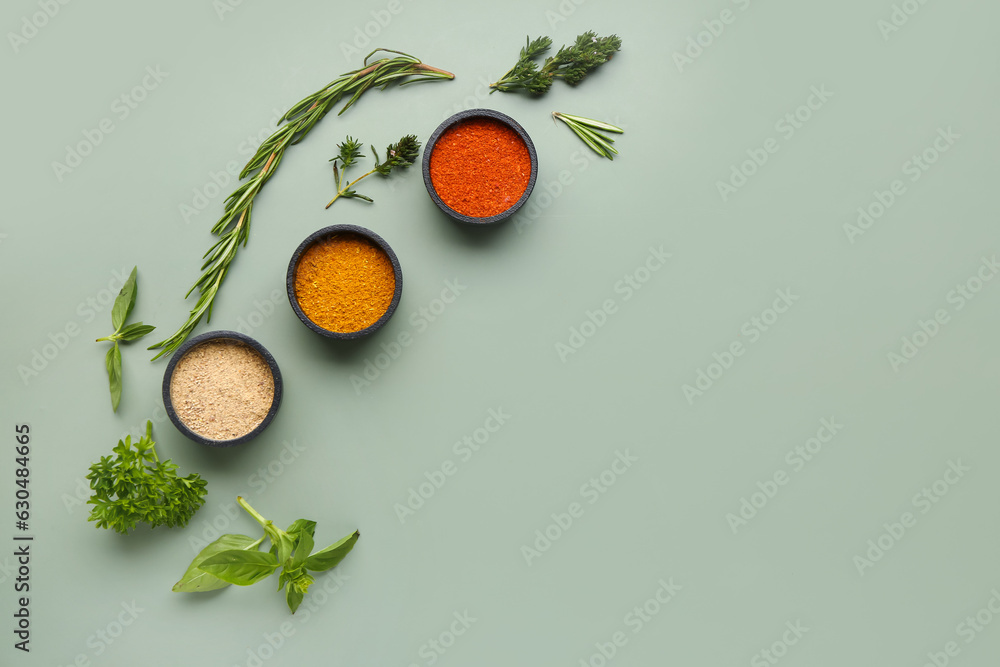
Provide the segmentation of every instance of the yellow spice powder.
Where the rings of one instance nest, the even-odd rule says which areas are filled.
[[[314,243],[300,256],[295,273],[295,292],[298,303],[304,314],[318,326],[333,332],[346,333],[362,330],[374,324],[388,309],[395,291],[395,275],[391,259],[378,245],[361,235],[352,233],[337,233]]]

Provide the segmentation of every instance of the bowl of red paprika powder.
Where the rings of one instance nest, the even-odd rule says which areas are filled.
[[[470,109],[451,116],[433,132],[425,148],[422,166],[425,185],[431,198],[439,208],[454,219],[470,224],[488,224],[500,222],[514,214],[530,196],[537,177],[537,154],[531,139],[521,125],[507,115],[491,109]]]
[[[402,271],[397,257],[387,242],[371,230],[356,225],[334,225],[319,230],[308,237],[298,246],[289,263],[286,278],[287,294],[293,310],[302,322],[314,332],[335,339],[355,339],[371,334],[385,324],[396,310],[401,296],[402,284]]]

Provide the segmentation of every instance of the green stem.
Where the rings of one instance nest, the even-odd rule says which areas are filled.
[[[250,506],[246,500],[238,495],[237,500],[239,505],[261,525],[266,528],[270,521],[266,519]]]
[[[353,186],[361,180],[374,173],[375,173],[376,169],[372,169],[372,170],[359,177],[346,185],[341,189],[338,192],[325,207],[327,209],[340,197],[346,192],[350,190]]]

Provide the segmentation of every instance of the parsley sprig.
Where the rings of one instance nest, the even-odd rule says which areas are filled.
[[[152,422],[147,420],[146,435],[134,444],[130,434],[113,448],[114,457],[105,456],[91,466],[87,477],[94,495],[87,501],[94,506],[88,520],[96,522],[97,528],[110,528],[125,535],[140,522],[148,523],[152,529],[158,526],[184,526],[204,503],[206,481],[195,473],[182,478],[176,475],[177,465],[168,460],[160,461],[155,450],[155,443],[152,439]]]
[[[390,144],[386,149],[386,161],[381,163],[375,145],[371,146],[375,162],[374,168],[353,181],[348,181],[345,174],[348,168],[365,155],[361,153],[362,143],[348,136],[344,142],[338,145],[339,154],[331,159],[337,193],[326,206],[327,209],[340,197],[361,199],[373,203],[371,198],[356,192],[353,188],[358,182],[374,173],[378,173],[384,177],[389,176],[393,169],[410,167],[415,161],[420,151],[420,143],[415,135],[406,135],[394,144]]]
[[[548,51],[552,43],[551,38],[543,36],[535,39],[526,38],[526,46],[522,48],[517,63],[497,81],[490,84],[491,94],[496,91],[507,92],[522,90],[538,95],[546,93],[556,78],[561,78],[571,85],[577,85],[592,71],[612,58],[621,46],[621,40],[616,34],[600,38],[592,30],[578,36],[573,45],[561,47],[555,56],[548,57],[540,68],[534,60]]]

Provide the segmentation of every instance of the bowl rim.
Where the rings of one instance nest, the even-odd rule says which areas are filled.
[[[200,444],[219,448],[230,447],[245,443],[260,434],[273,420],[280,405],[283,391],[283,382],[279,367],[273,356],[259,341],[241,332],[229,330],[217,330],[204,333],[187,340],[173,353],[165,371],[162,387],[162,398],[167,415],[176,428],[186,437]],[[262,421],[251,431],[237,438],[226,440],[216,440],[196,433],[185,424],[176,413],[170,394],[170,387],[176,366],[188,351],[200,344],[214,340],[233,340],[247,345],[260,354],[270,369],[274,385],[274,394],[270,408]]]
[[[431,135],[426,144],[422,162],[422,172],[425,186],[431,198],[441,210],[456,220],[473,225],[486,225],[498,223],[510,217],[523,206],[531,194],[537,179],[538,169],[537,151],[530,137],[523,127],[513,118],[497,110],[485,108],[476,108],[462,111],[452,115],[440,124]],[[528,150],[531,166],[528,184],[519,200],[503,211],[492,216],[482,217],[469,216],[456,211],[446,204],[437,193],[430,175],[430,161],[435,145],[443,133],[458,123],[473,118],[488,118],[502,122],[517,133],[524,142]]]
[[[322,228],[309,235],[298,246],[290,259],[286,275],[286,291],[291,306],[297,317],[311,330],[326,337],[341,340],[350,340],[367,336],[383,326],[391,317],[397,308],[401,298],[402,284],[402,270],[399,260],[392,248],[380,235],[369,229],[357,225],[345,224],[338,224]],[[366,328],[348,332],[335,332],[320,326],[311,320],[304,312],[299,304],[295,288],[295,277],[296,269],[303,253],[312,245],[321,239],[338,233],[352,233],[362,236],[376,244],[388,257],[393,268],[395,284],[392,300],[380,318]]]

